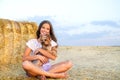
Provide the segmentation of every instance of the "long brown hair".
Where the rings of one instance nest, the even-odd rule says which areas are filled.
[[[50,35],[53,41],[54,40],[56,43],[57,41],[57,39],[54,33],[53,27],[50,21],[46,20],[43,21],[39,24],[38,29],[36,33],[37,37],[37,40],[40,36],[40,32],[42,25],[46,23],[50,25]]]

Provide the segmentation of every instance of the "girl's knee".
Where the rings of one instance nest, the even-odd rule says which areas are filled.
[[[67,63],[67,67],[70,68],[73,66],[72,62],[68,60]]]
[[[27,69],[29,69],[29,65],[30,65],[29,61],[25,61],[22,63],[22,67],[26,70]]]

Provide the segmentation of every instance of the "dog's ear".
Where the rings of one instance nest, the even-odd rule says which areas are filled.
[[[47,36],[49,39],[50,41],[51,37],[49,34],[48,34]]]

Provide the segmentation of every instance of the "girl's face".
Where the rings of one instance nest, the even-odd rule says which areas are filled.
[[[41,28],[40,33],[43,34],[50,34],[50,25],[48,23],[44,23]]]

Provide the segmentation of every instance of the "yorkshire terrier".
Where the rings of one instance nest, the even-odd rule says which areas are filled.
[[[56,52],[57,54],[57,46],[53,47],[51,45],[51,39],[50,35],[46,34],[44,35],[40,35],[40,38],[38,39],[42,46],[42,50],[43,49],[47,51],[51,54],[55,56],[57,56]],[[43,65],[41,61],[39,60],[35,60],[35,64],[40,66]],[[34,53],[37,55],[42,55],[40,51],[38,50],[37,49]]]

